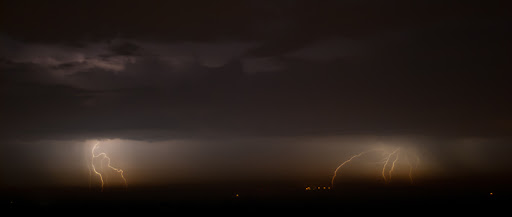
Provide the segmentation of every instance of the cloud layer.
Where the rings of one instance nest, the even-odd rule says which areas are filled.
[[[19,135],[71,134],[128,136],[136,132],[169,135],[283,135],[372,133],[379,134],[462,135],[500,136],[509,135],[511,121],[507,77],[510,46],[501,10],[493,5],[472,5],[446,4],[441,7],[434,3],[398,4],[343,2],[320,3],[300,2],[263,3],[250,1],[207,4],[199,9],[193,4],[166,3],[156,8],[148,4],[128,3],[119,5],[108,3],[96,8],[92,2],[71,4],[59,1],[59,10],[41,2],[37,11],[29,11],[20,2],[5,3],[12,9],[2,14],[5,27],[2,32],[0,55],[2,99],[2,127],[4,136]],[[22,17],[28,13],[40,17],[36,20]],[[96,16],[83,19],[85,15],[93,12]]]

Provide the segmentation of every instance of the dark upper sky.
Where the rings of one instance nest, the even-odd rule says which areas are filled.
[[[510,32],[507,32],[506,8],[494,3],[406,1],[186,1],[179,3],[172,1],[18,1],[2,1],[0,24],[1,128],[4,137],[77,135],[115,137],[164,137],[171,136],[348,134],[352,133],[443,135],[510,135],[512,128],[510,93]]]

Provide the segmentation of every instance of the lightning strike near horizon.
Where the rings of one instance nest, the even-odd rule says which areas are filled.
[[[334,181],[336,177],[338,170],[344,166],[346,164],[350,162],[354,159],[359,157],[369,152],[374,151],[376,150],[368,150],[370,151],[365,151],[360,153],[356,155],[354,155],[349,159],[345,161],[340,165],[338,166],[334,172],[334,174],[332,178],[331,185],[331,187],[334,187]]]
[[[105,170],[104,165],[104,161],[107,160],[106,167],[118,173],[123,181],[124,186],[127,187],[127,182],[123,174],[123,170],[122,169],[118,169],[110,165],[110,163],[111,159],[107,156],[107,154],[103,152],[98,154],[95,154],[95,150],[98,148],[99,142],[95,144],[91,150],[91,154],[90,167],[88,164],[89,172],[89,188],[91,185],[91,175],[92,175],[91,171],[98,175],[100,180],[101,186],[101,190],[103,193],[104,188],[108,175]],[[95,159],[101,159],[100,162],[101,168],[101,172],[98,172],[94,164]],[[104,178],[102,172],[105,176],[105,180]]]
[[[388,179],[386,177],[386,169],[390,159],[394,155],[401,149],[399,147],[389,154],[388,155],[382,169],[382,176],[386,184],[387,182],[388,184]],[[394,164],[398,158],[398,154],[393,162],[393,165],[391,170],[390,168],[389,175],[391,179],[391,173],[394,167]]]
[[[419,157],[415,152],[414,156],[416,160],[415,163],[415,164],[414,168],[412,162],[411,164],[410,156],[408,155],[406,155],[406,161],[409,167],[409,172],[408,174],[411,185],[412,184],[414,183],[413,176],[413,168],[417,170],[420,159]]]
[[[410,156],[406,155],[406,161],[409,167],[409,174],[408,172],[409,179],[411,184],[413,184],[412,172],[412,168],[413,168],[411,163],[409,159],[409,157]]]
[[[124,176],[123,177],[123,173],[124,171],[111,166],[110,164],[111,160],[105,153],[101,153],[100,155],[103,155],[104,158],[102,160],[102,164],[103,166],[103,161],[106,160],[107,160],[107,164],[108,168],[109,168],[115,171],[120,174],[121,179],[122,179],[125,186],[127,186],[127,182]]]
[[[389,171],[389,180],[391,180],[392,174],[395,169],[396,162],[398,161],[400,153],[400,148],[399,148],[395,151],[396,153],[396,155],[391,167],[391,169]]]
[[[399,158],[406,158],[405,160],[409,167],[409,171],[408,173],[409,179],[411,184],[413,184],[413,179],[412,175],[413,171],[413,166],[409,159],[409,153],[404,150],[403,153],[399,153],[402,151],[401,148],[397,148],[390,152],[386,152],[380,149],[374,149],[367,151],[362,152],[358,154],[354,155],[337,167],[332,178],[331,182],[331,186],[334,187],[334,182],[338,172],[340,172],[341,168],[355,159],[360,157],[363,155],[373,151],[381,151],[385,156],[383,161],[377,161],[380,165],[382,162],[382,170],[381,174],[382,178],[386,184],[391,181],[392,175],[396,168],[399,163],[403,161]],[[414,169],[417,169],[420,159],[418,155],[414,154],[416,160]],[[390,165],[392,166],[387,166]]]
[[[410,170],[409,171],[409,178],[412,185],[414,183],[412,175],[413,171],[413,168],[411,163],[410,162],[408,156],[407,159],[409,166]],[[414,155],[415,155],[416,160],[414,169],[417,169],[419,164],[420,160],[419,156],[415,153]]]

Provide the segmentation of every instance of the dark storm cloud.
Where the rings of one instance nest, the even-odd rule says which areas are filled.
[[[141,48],[135,44],[130,42],[124,42],[120,43],[111,45],[110,49],[114,54],[119,55],[124,55],[126,56],[133,55],[137,54],[138,50],[139,52]]]
[[[122,55],[111,54],[107,57],[102,56],[104,52],[93,45],[71,50],[61,45],[45,46],[39,50],[46,54],[42,60],[37,53],[29,53],[40,45],[25,44],[25,51],[17,55],[11,55],[12,60],[2,59],[2,94],[5,104],[2,109],[4,114],[4,135],[12,137],[57,136],[61,134],[87,137],[94,136],[107,136],[117,135],[123,137],[130,135],[136,138],[142,137],[131,131],[144,132],[142,138],[155,138],[154,131],[169,136],[181,136],[171,132],[179,127],[182,134],[200,124],[196,113],[207,111],[214,102],[209,96],[215,94],[221,94],[243,73],[241,64],[230,59],[239,52],[230,43],[220,57],[211,58],[207,52],[201,52],[206,48],[213,47],[222,50],[224,45],[185,44],[171,45],[169,50],[151,52],[143,56],[126,58]],[[196,51],[191,54],[185,53],[189,48]],[[209,65],[220,65],[213,68]]]
[[[146,174],[158,181],[159,174],[167,181],[192,174],[194,181],[210,176],[267,177],[273,179],[286,176],[296,181],[295,175],[328,177],[340,162],[359,152],[376,147],[413,149],[421,156],[420,174],[435,176],[443,171],[451,176],[498,174],[510,174],[510,137],[512,130],[510,70],[511,46],[505,7],[491,3],[414,1],[168,1],[164,2],[138,1],[17,1],[2,1],[0,9],[0,152],[2,161],[1,172],[12,178],[0,181],[14,186],[36,180],[25,175],[32,174],[49,183],[57,183],[56,172],[87,186],[86,154],[90,153],[89,143],[117,138],[119,156],[133,156],[115,162],[132,164],[123,168],[132,181],[147,181]],[[177,139],[184,143],[176,146]]]
[[[274,2],[244,1],[205,3],[199,8],[193,3],[163,3],[156,5],[146,3],[110,1],[99,5],[92,2],[39,2],[7,1],[2,14],[2,32],[1,67],[3,110],[2,128],[5,136],[18,134],[43,135],[71,134],[90,136],[150,138],[200,135],[283,135],[360,133],[381,134],[409,133],[443,135],[509,135],[512,118],[508,112],[511,108],[507,93],[511,91],[505,72],[509,70],[510,48],[501,9],[492,5],[417,3],[404,4],[379,1],[371,4],[359,1],[311,2],[282,1]]]

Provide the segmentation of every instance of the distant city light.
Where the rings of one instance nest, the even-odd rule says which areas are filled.
[[[330,190],[331,188],[332,187],[324,186],[314,186],[312,187],[308,186],[304,189],[307,191],[316,190]]]

